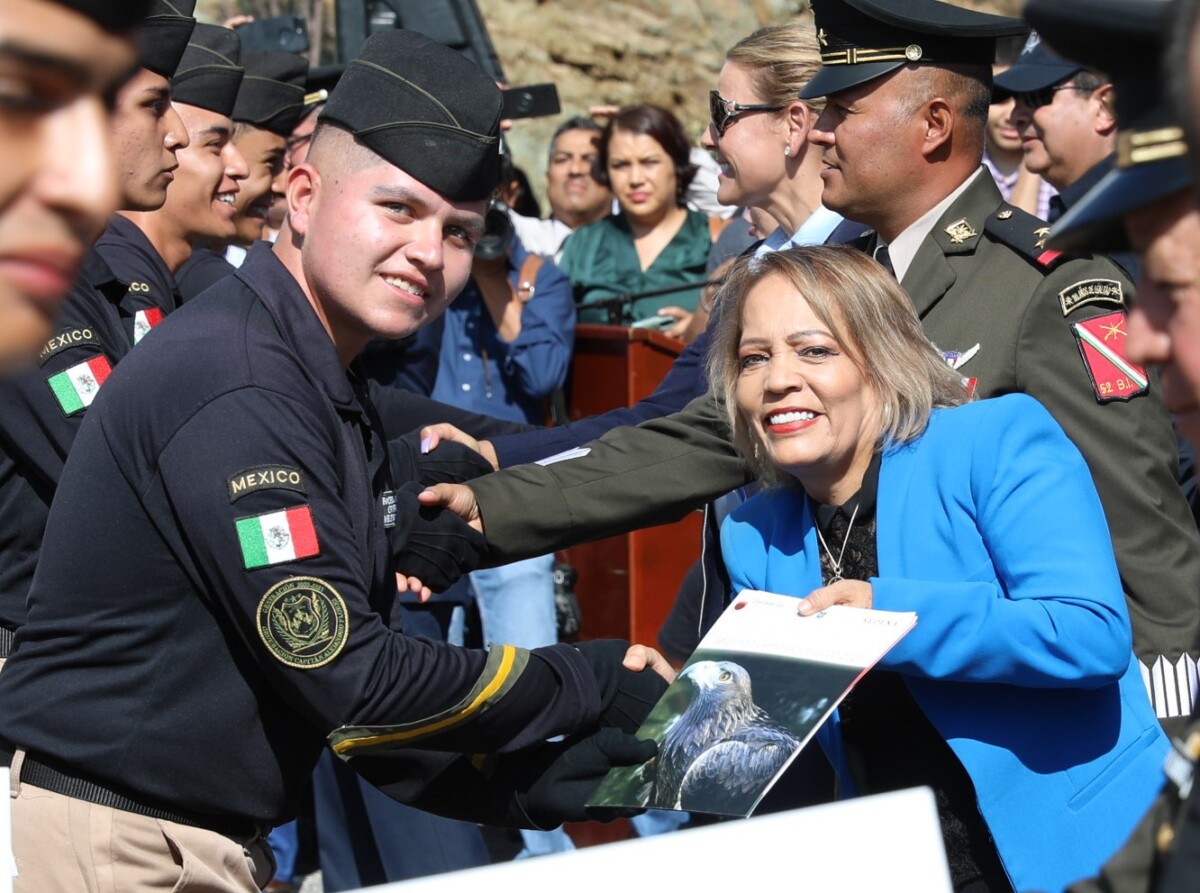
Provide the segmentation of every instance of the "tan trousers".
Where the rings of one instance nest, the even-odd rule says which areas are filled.
[[[19,782],[23,752],[16,752],[11,770],[13,845],[19,875],[14,880],[14,893],[127,893],[131,891],[191,893],[257,893],[273,876],[274,862],[264,839],[238,843],[213,831],[144,816],[90,803]]]

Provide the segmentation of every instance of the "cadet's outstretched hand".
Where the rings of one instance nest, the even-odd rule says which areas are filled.
[[[627,653],[631,651],[630,643],[617,639],[603,639],[576,643],[575,647],[585,659],[595,676],[600,691],[601,705],[600,726],[613,726],[631,734],[636,731],[667,688],[668,683],[662,672],[630,670],[625,663]],[[646,660],[646,666],[654,667],[654,660]]]
[[[609,820],[639,814],[644,810],[615,808],[589,809],[584,805],[611,767],[641,764],[657,755],[657,745],[654,741],[638,739],[615,728],[604,727],[589,735],[546,745],[514,757],[525,763],[514,799],[518,814],[512,817],[520,824],[542,829],[555,828],[567,821]]]
[[[421,442],[420,446],[423,453],[429,453],[436,449],[437,445],[443,441],[459,443],[479,453],[489,462],[493,470],[497,470],[499,466],[497,455],[490,442],[486,440],[478,440],[449,423],[440,423],[422,428],[420,432]]]

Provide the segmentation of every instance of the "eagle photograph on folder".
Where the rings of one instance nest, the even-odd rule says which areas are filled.
[[[659,745],[658,754],[644,765],[612,768],[593,794],[588,805],[655,808],[748,817],[802,748],[808,745],[848,692],[918,621],[914,612],[888,612],[835,605],[808,618],[798,615],[796,597],[746,590],[737,594],[636,733],[639,738],[653,738]]]

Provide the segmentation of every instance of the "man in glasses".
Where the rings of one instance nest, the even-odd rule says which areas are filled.
[[[1059,190],[1059,197],[1051,199],[1049,220],[1055,221],[1112,168],[1117,139],[1116,121],[1112,108],[1112,87],[1103,76],[1074,61],[1065,59],[1051,51],[1034,31],[1029,37],[1016,63],[995,78],[995,97],[1001,99],[1012,96],[1016,102],[1012,117],[1020,137],[1027,167]]]

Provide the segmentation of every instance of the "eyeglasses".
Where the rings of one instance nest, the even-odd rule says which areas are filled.
[[[1094,92],[1093,88],[1084,87],[1072,84],[1048,87],[1026,92],[1016,92],[1012,94],[1017,101],[1031,109],[1037,109],[1052,103],[1056,92],[1069,90],[1089,93]]]
[[[744,105],[733,101],[723,99],[716,90],[711,90],[709,96],[711,122],[718,136],[723,136],[729,125],[741,115],[748,112],[763,111],[776,111],[785,107],[781,105],[753,104]]]

